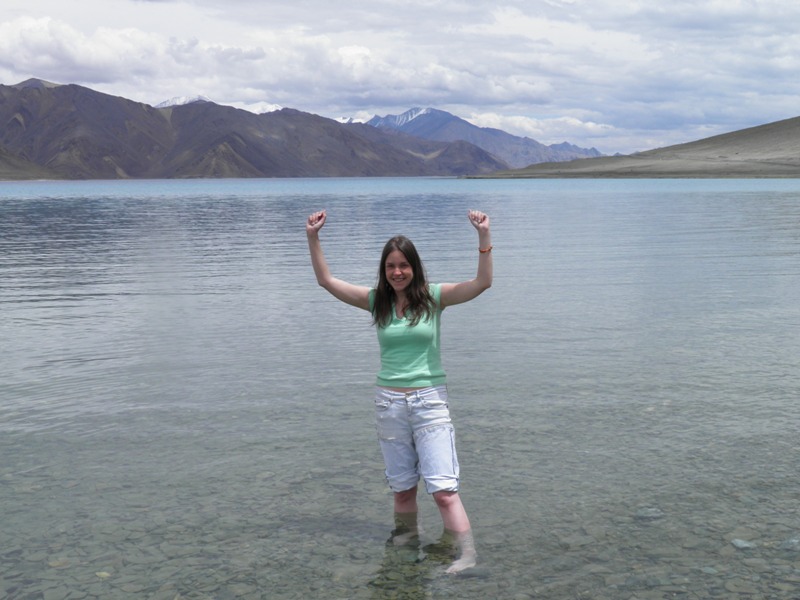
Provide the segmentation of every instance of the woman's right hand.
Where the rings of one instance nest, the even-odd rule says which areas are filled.
[[[307,219],[306,228],[306,232],[308,236],[317,235],[319,231],[323,226],[326,220],[326,211],[322,210],[311,214]]]

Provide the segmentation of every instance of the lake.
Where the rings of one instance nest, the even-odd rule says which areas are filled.
[[[796,598],[800,596],[800,180],[470,180],[431,178],[0,183],[0,597],[15,599],[299,599],[392,598],[527,599]],[[330,216],[320,238],[335,276],[372,286],[383,243],[400,232],[414,240],[432,282],[459,281],[475,275],[478,239],[465,214],[473,207],[492,217],[495,275],[493,288],[469,304],[450,307],[442,317],[443,354],[462,470],[461,494],[473,524],[479,556],[478,568],[452,577],[436,545],[442,528],[435,505],[420,494],[421,546],[400,548],[385,544],[393,528],[392,507],[372,419],[372,400],[379,348],[367,313],[339,303],[315,284],[305,237],[305,217],[324,207]]]

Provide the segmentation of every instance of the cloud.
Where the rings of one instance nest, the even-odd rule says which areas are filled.
[[[5,0],[0,19],[0,82],[13,83],[32,77],[81,85],[152,104],[176,96],[204,95],[217,102],[241,106],[281,105],[332,117],[396,113],[414,106],[434,106],[487,126],[495,126],[548,143],[567,141],[611,153],[642,150],[795,116],[800,61],[799,4],[791,0],[675,0],[666,4],[640,0],[518,0],[465,2],[453,0],[354,0],[345,4],[316,0],[295,0],[290,3],[265,3],[261,0],[163,0],[87,0],[81,12],[58,0]]]
[[[131,29],[113,31],[101,27],[90,39],[69,25],[49,18],[35,19],[24,17],[8,23],[0,24],[0,66],[11,71],[23,72],[60,81],[75,79],[100,83],[118,80],[127,70],[140,71],[152,61],[143,60],[141,49],[151,46],[152,38],[143,32]]]

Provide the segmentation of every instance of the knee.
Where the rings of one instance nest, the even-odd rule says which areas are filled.
[[[451,508],[459,503],[458,492],[450,491],[441,491],[433,493],[433,497],[437,505],[441,509],[446,509]]]
[[[416,500],[417,492],[417,488],[416,486],[412,488],[404,491],[394,493],[395,501],[399,504],[405,504]]]

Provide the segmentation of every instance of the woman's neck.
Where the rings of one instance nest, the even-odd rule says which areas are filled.
[[[399,293],[395,292],[395,308],[398,317],[402,317],[405,313],[408,306],[408,301],[406,295],[403,293]]]

